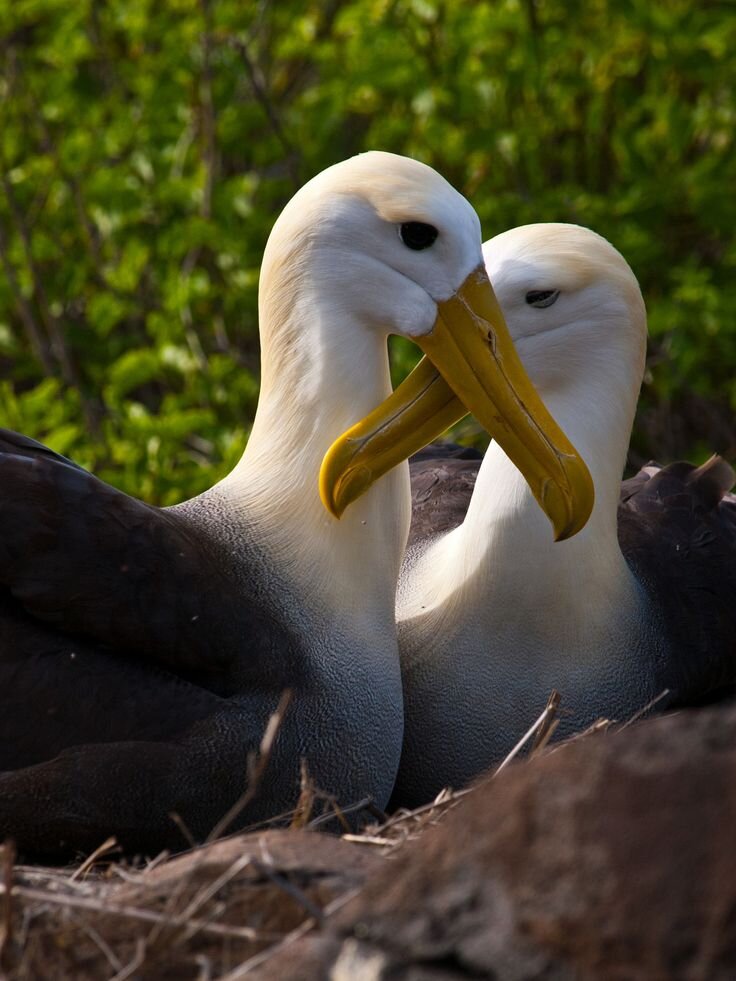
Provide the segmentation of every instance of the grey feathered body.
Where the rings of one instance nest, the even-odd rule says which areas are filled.
[[[51,856],[92,849],[111,833],[129,850],[149,852],[185,846],[186,838],[170,814],[176,813],[193,838],[202,840],[248,787],[248,757],[258,749],[269,718],[285,688],[294,691],[259,792],[232,825],[238,827],[292,810],[299,796],[302,759],[317,787],[346,805],[370,795],[382,806],[390,795],[401,738],[401,708],[397,658],[383,665],[368,642],[350,633],[350,612],[323,609],[295,583],[285,581],[244,513],[234,517],[215,489],[189,503],[160,511],[125,495],[31,440],[1,430],[0,561],[0,838],[11,837],[25,850]]]
[[[546,625],[528,613],[534,595],[520,597],[499,613],[499,632],[481,633],[471,617],[434,622],[428,618],[424,632],[411,620],[398,624],[405,705],[405,741],[393,805],[415,806],[431,798],[444,784],[459,787],[504,757],[542,711],[552,688],[561,692],[562,701],[556,738],[581,731],[601,717],[624,720],[668,689],[656,707],[697,704],[728,692],[736,680],[736,498],[726,493],[734,474],[721,460],[697,469],[685,463],[662,468],[650,465],[623,485],[618,515],[619,544],[636,581],[636,609],[575,639],[576,651],[550,650]],[[457,459],[447,450],[437,459],[429,448],[412,462],[413,520],[403,578],[436,538],[460,524],[470,501],[480,460]],[[509,650],[508,631],[516,640]]]

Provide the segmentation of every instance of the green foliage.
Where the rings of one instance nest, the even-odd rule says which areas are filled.
[[[125,489],[166,504],[198,492],[234,463],[246,439],[257,398],[258,350],[256,299],[259,262],[271,224],[288,198],[310,176],[337,160],[374,146],[412,155],[434,165],[475,203],[487,235],[530,221],[568,220],[591,226],[612,240],[628,258],[641,281],[650,310],[651,364],[634,441],[635,456],[701,455],[708,448],[736,451],[732,420],[736,402],[736,195],[736,60],[736,11],[729,1],[497,0],[470,4],[436,0],[329,0],[322,2],[215,0],[0,0],[0,379],[0,422],[42,439]],[[396,378],[409,368],[415,355],[407,344],[394,345]]]

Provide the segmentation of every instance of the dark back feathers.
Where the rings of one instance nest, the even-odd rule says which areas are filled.
[[[232,578],[225,575],[217,543],[175,511],[152,507],[121,492],[37,442],[6,430],[0,430],[0,582],[28,614],[66,634],[83,637],[111,650],[153,660],[221,690],[236,660],[240,680],[250,672],[261,681],[280,669],[272,651],[289,649],[282,636],[274,637],[275,626]]]
[[[445,534],[462,523],[470,501],[483,455],[474,449],[449,443],[435,443],[426,447],[409,459],[412,494],[412,514],[408,548],[422,541]]]
[[[623,484],[619,512],[619,539],[623,554],[652,599],[662,611],[670,648],[680,659],[681,692],[675,692],[675,701],[690,704],[692,694],[707,695],[736,682],[736,498],[728,492],[735,481],[733,469],[718,456],[699,467],[679,462],[662,468],[652,462]]]

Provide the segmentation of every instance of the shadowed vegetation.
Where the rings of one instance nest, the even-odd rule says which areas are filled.
[[[736,453],[736,195],[736,11],[728,2],[672,0],[660,5],[637,0],[504,0],[467,4],[423,0],[244,3],[240,0],[0,0],[0,424],[26,431],[125,489],[161,504],[199,492],[235,462],[246,439],[258,394],[257,280],[260,258],[272,222],[290,195],[315,172],[362,149],[379,148],[412,155],[434,166],[470,198],[481,215],[485,238],[513,225],[544,220],[574,221],[601,231],[626,255],[640,279],[650,311],[651,359],[633,443],[633,458],[703,458],[712,449]],[[399,344],[394,349],[397,378],[413,363],[414,351]],[[467,423],[460,430],[470,439],[481,439]]]

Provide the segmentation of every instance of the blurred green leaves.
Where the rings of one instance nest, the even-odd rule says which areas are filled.
[[[636,457],[700,455],[709,447],[736,453],[736,277],[736,60],[736,9],[728,2],[614,0],[498,0],[465,4],[436,0],[328,0],[322,2],[215,0],[76,0],[0,0],[0,422],[45,440],[125,489],[167,504],[201,490],[233,464],[245,442],[258,395],[257,276],[268,231],[287,198],[310,176],[336,161],[372,146],[409,154],[438,167],[479,209],[486,238],[511,225],[559,219],[589,225],[609,238],[629,259],[642,284],[650,313],[651,360],[633,444]],[[396,380],[417,357],[409,344],[393,344]]]

